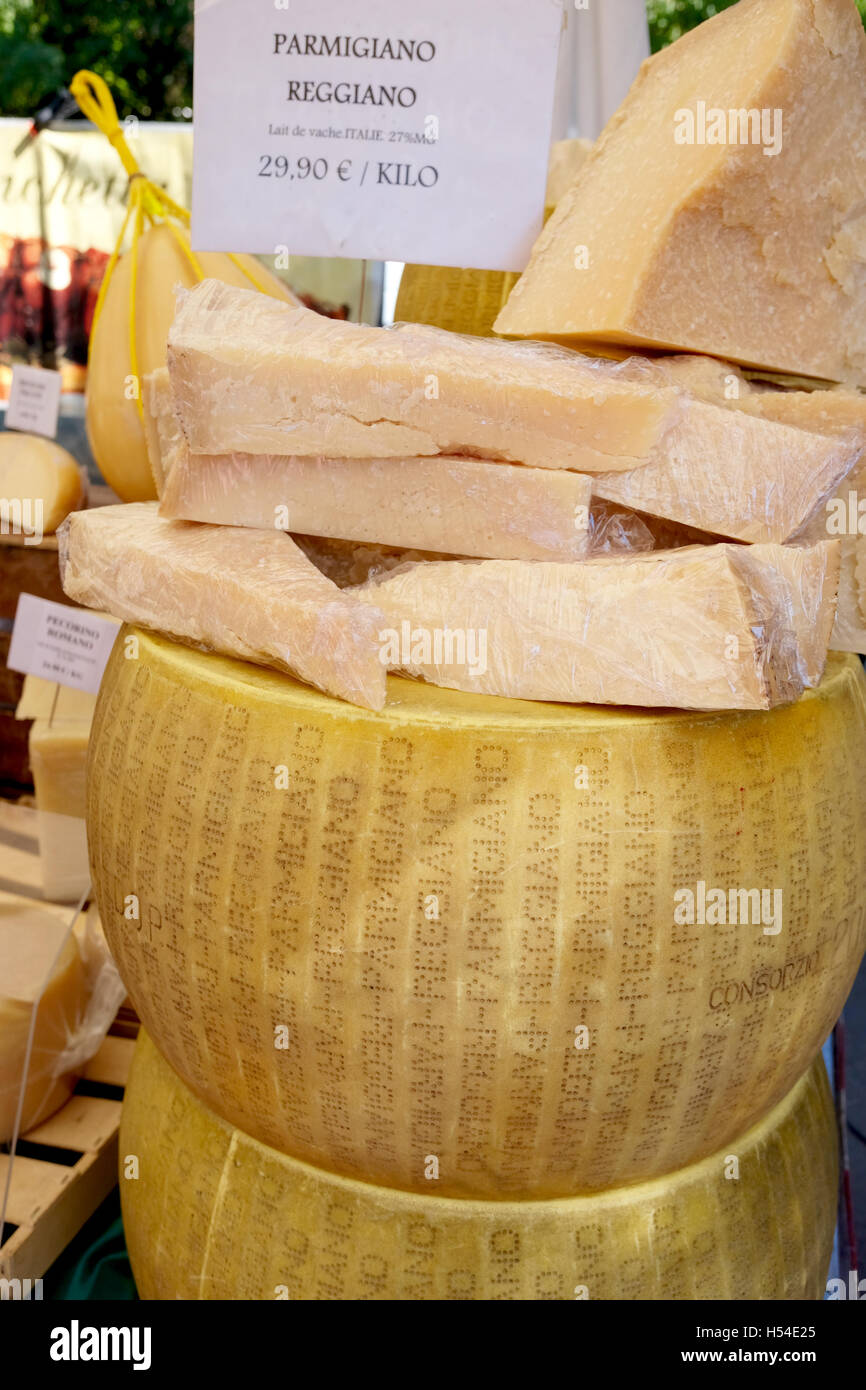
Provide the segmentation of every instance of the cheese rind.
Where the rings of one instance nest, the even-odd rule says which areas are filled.
[[[528,266],[496,322],[496,332],[524,337],[608,341],[706,353],[773,370],[835,380],[866,382],[866,276],[864,270],[866,175],[866,38],[852,0],[741,0],[649,59],[536,243]]]
[[[376,710],[385,702],[385,677],[375,636],[379,616],[366,612],[352,595],[342,593],[313,566],[288,536],[276,530],[258,531],[161,520],[155,504],[144,503],[102,508],[72,515],[61,530],[60,566],[64,592],[75,601],[205,647],[294,673],[319,688]]]
[[[76,941],[63,923],[36,904],[22,911],[21,901],[0,893],[0,1144],[10,1141],[14,1130],[34,1007],[38,1002],[19,1130],[22,1134],[54,1112],[66,1101],[75,1083],[74,1072],[65,1070],[61,1059],[69,1041],[81,1025],[87,1005],[86,977]]]
[[[525,699],[709,709],[763,709],[794,698],[821,678],[834,616],[839,577],[839,542],[825,541],[808,548],[727,545],[697,546],[625,557],[600,558],[573,565],[511,561],[436,562],[412,566],[375,579],[357,593],[386,615],[380,636],[389,667],[455,689]]]
[[[444,1198],[431,1180],[423,1196],[340,1178],[281,1155],[225,1124],[190,1095],[142,1031],[133,1061],[122,1115],[120,1152],[139,1156],[138,1175],[129,1181],[121,1159],[120,1182],[126,1240],[139,1293],[143,1299],[291,1300],[563,1300],[822,1299],[834,1233],[838,1168],[834,1108],[821,1058],[763,1122],[702,1162],[650,1183],[571,1200],[485,1202]],[[731,1152],[738,1160],[738,1180],[729,1181]]]
[[[19,517],[24,521],[24,534],[53,534],[67,515],[85,502],[87,495],[86,476],[72,455],[51,440],[40,436],[5,430],[0,433],[0,521],[6,529],[20,524]]]
[[[495,558],[578,560],[586,556],[592,484],[588,477],[572,473],[452,457],[363,460],[257,455],[191,456],[187,453],[173,465],[163,491],[160,514],[166,518],[263,528],[279,525],[287,531],[422,550]]]
[[[203,1101],[245,1132],[299,1158],[361,1179],[430,1194],[426,1156],[438,1157],[437,1193],[459,1196],[567,1196],[670,1172],[733,1141],[783,1096],[827,1037],[854,978],[866,944],[866,678],[857,659],[831,655],[820,687],[769,713],[699,714],[526,703],[462,694],[392,677],[386,709],[377,715],[328,699],[284,677],[139,633],[139,659],[127,662],[118,643],[102,684],[91,743],[88,822],[94,885],[106,937],[144,1023],[170,1064]],[[713,925],[675,922],[676,892],[708,887],[781,890],[781,931],[751,921]],[[147,930],[131,931],[124,913],[128,894],[136,893]]]
[[[462,452],[542,467],[588,471],[635,467],[649,457],[680,410],[676,391],[625,379],[616,365],[546,345],[506,344],[407,323],[388,329],[335,321],[207,280],[184,297],[170,331],[168,357],[175,407],[190,449],[195,454],[243,453],[361,458],[408,457]]]

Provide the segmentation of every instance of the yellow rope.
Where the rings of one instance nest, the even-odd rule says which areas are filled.
[[[186,231],[190,223],[190,212],[178,204],[161,188],[142,173],[120,126],[114,101],[106,83],[97,73],[82,69],[71,79],[70,90],[83,114],[103,133],[116,150],[130,181],[129,202],[121,231],[105,271],[95,307],[90,340],[92,345],[110,281],[120,257],[129,225],[132,220],[132,237],[130,249],[130,359],[134,376],[138,377],[136,333],[136,316],[139,242],[145,221],[150,225],[160,221],[165,223],[198,280],[205,278],[205,272],[190,245]],[[268,293],[266,285],[234,255],[228,257],[258,291]],[[139,414],[143,417],[140,381],[135,395]]]

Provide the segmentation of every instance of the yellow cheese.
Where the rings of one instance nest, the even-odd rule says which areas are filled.
[[[275,527],[299,533],[471,556],[533,560],[580,560],[587,552],[592,483],[586,475],[450,456],[358,460],[257,455],[192,456],[186,451],[175,463],[164,486],[159,514],[165,518],[260,528]]]
[[[697,400],[690,408],[686,422],[671,429],[659,458],[646,466],[630,471],[594,475],[592,488],[597,497],[713,534],[749,542],[784,542],[792,539],[848,474],[866,449],[866,412],[860,428],[847,430],[838,438]]]
[[[505,344],[478,338],[465,338],[421,325],[403,324],[390,330],[332,320],[208,280],[187,294],[171,327],[168,352],[174,404],[193,454],[245,453],[368,458],[467,453],[545,467],[586,471],[632,467],[647,459],[683,408],[674,390],[624,379],[617,366],[550,346]]]
[[[197,278],[189,257],[181,247],[190,240],[184,228],[157,221],[138,240],[134,297],[132,263],[128,252],[121,257],[114,268],[90,345],[87,382],[86,423],[91,449],[105,479],[124,501],[144,501],[157,497],[149,464],[138,399],[142,378],[165,363],[167,333],[174,314],[176,287],[193,285]],[[267,295],[293,304],[297,302],[284,284],[252,257],[196,252],[203,274],[251,290],[253,280],[267,287]],[[131,333],[135,338],[136,360],[134,369],[131,354]]]
[[[380,635],[388,667],[458,690],[525,699],[707,709],[763,709],[793,699],[821,679],[834,617],[840,564],[838,541],[823,541],[811,547],[708,545],[626,556],[601,557],[577,564],[506,561],[424,563],[381,576],[358,593],[386,616]]]
[[[837,1143],[832,1097],[820,1057],[762,1123],[700,1162],[654,1181],[593,1196],[557,1200],[485,1202],[444,1198],[434,1178],[419,1195],[341,1178],[283,1156],[224,1123],[192,1096],[142,1032],[127,1085],[120,1134],[120,1181],[125,1235],[138,1291],[146,1300],[302,1300],[325,1301],[820,1299],[824,1293],[836,1221]],[[138,1160],[137,1176],[129,1177],[132,1157]]]
[[[68,513],[84,504],[87,494],[86,476],[73,457],[63,448],[47,438],[13,431],[2,431],[0,435],[0,520],[5,530],[13,526],[23,526],[24,535],[52,535]]]
[[[575,181],[592,149],[592,142],[586,139],[577,138],[557,141],[551,147],[548,168],[548,176],[545,200],[546,208],[552,212]]]
[[[22,906],[22,900],[0,893],[0,1143],[9,1142],[14,1131],[34,1006],[39,998],[20,1126],[21,1134],[48,1117],[66,1101],[74,1085],[76,1076],[64,1066],[63,1053],[84,1017],[87,1001],[86,979],[76,939],[55,914],[37,904]]]
[[[91,724],[96,701],[95,695],[27,675],[15,718],[33,720],[29,734],[29,757],[38,812],[38,831],[42,888],[46,899],[58,902],[76,902],[87,889],[90,883],[85,822],[85,771]]]
[[[60,570],[65,593],[75,601],[202,646],[295,673],[313,685],[372,708],[380,708],[385,699],[385,676],[375,635],[382,615],[368,611],[353,595],[341,593],[305,556],[289,537],[274,529],[257,531],[161,520],[155,504],[131,504],[72,514],[60,532]]]
[[[496,322],[496,331],[521,337],[608,341],[706,353],[782,372],[866,384],[866,279],[864,275],[866,176],[866,39],[853,0],[741,0],[649,60],[536,243],[529,265]]]
[[[106,937],[143,1021],[165,1056],[200,1098],[247,1133],[300,1159],[370,1181],[429,1193],[427,1156],[438,1159],[437,1193],[568,1195],[669,1172],[725,1146],[783,1097],[825,1039],[852,984],[866,941],[866,681],[859,660],[832,655],[819,689],[772,713],[710,715],[522,703],[462,694],[392,677],[385,711],[374,715],[311,692],[285,677],[139,634],[139,659],[124,661],[120,641],[109,662],[94,720],[87,821],[96,894]],[[782,929],[774,934],[757,925],[676,923],[675,893],[702,883],[723,888],[782,890]]]

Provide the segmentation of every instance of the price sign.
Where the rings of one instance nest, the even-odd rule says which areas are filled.
[[[197,0],[195,22],[193,242],[195,249],[400,260],[504,270],[522,270],[542,223],[559,45],[564,15],[562,0],[275,0]]]
[[[23,593],[19,597],[7,663],[9,669],[28,674],[94,694],[98,692],[104,669],[119,631],[119,623],[113,619]]]

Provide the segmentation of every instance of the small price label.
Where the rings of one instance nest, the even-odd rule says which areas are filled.
[[[119,630],[119,624],[112,619],[23,593],[19,597],[7,663],[10,669],[94,694],[98,692],[104,670]]]
[[[51,438],[56,437],[61,391],[61,374],[57,371],[16,363],[12,370],[12,378],[6,414],[6,428],[39,434]]]

